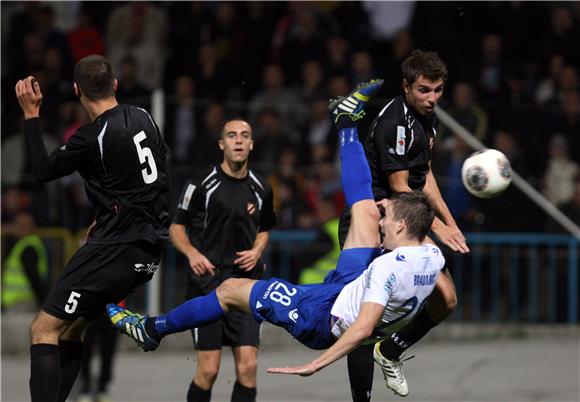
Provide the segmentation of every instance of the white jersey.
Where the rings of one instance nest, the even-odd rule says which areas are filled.
[[[331,330],[334,336],[339,337],[353,324],[359,314],[362,303],[367,302],[373,302],[385,306],[381,319],[377,324],[371,338],[367,343],[384,339],[408,323],[413,316],[417,313],[434,288],[439,273],[444,266],[445,260],[439,248],[431,244],[418,246],[400,247],[375,259],[363,273],[355,280],[344,287],[337,298],[330,313],[337,318]]]

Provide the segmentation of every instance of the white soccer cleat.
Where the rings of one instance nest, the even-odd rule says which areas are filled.
[[[409,391],[405,377],[402,371],[402,363],[401,359],[390,360],[383,356],[380,351],[380,342],[375,344],[373,354],[375,362],[380,366],[383,373],[387,388],[392,390],[397,395],[404,397],[408,395]]]

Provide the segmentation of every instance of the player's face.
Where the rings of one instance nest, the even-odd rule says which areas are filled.
[[[252,130],[249,124],[241,119],[228,122],[225,126],[223,135],[219,142],[220,149],[224,152],[224,160],[228,162],[240,163],[247,162],[250,152],[253,148]]]
[[[420,75],[411,86],[404,80],[403,86],[407,103],[418,113],[424,116],[432,114],[436,105],[442,96],[444,87],[444,82],[442,79],[435,81],[431,81],[423,75]]]

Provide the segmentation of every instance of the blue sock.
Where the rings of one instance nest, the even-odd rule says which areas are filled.
[[[372,189],[372,179],[369,166],[361,143],[359,142],[357,128],[347,128],[339,130],[340,154],[342,162],[341,177],[343,191],[346,199],[347,207],[351,208],[356,202],[367,199],[374,200]]]
[[[225,314],[221,307],[215,290],[207,295],[190,299],[166,314],[155,318],[154,326],[156,334],[163,336],[172,333],[180,332],[213,322],[224,316]]]

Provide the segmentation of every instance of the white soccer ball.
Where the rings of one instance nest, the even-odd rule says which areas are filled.
[[[497,196],[504,192],[510,184],[512,179],[510,163],[504,154],[494,149],[486,149],[474,153],[465,160],[462,167],[462,181],[467,190],[473,195],[480,198],[492,198]]]

